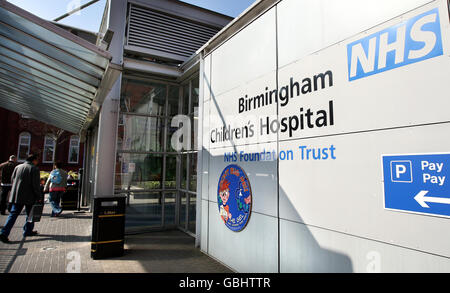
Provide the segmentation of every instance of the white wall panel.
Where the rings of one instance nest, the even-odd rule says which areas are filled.
[[[278,34],[279,66],[282,67],[288,64],[323,48],[350,37],[354,35],[402,14],[423,4],[430,2],[429,0],[350,0],[283,0],[278,5]]]
[[[252,213],[251,217],[247,226],[243,231],[237,233],[232,231],[227,228],[220,217],[216,203],[210,203],[209,230],[209,254],[220,261],[226,264],[234,270],[241,273],[275,273],[278,269],[278,222],[277,218],[267,216],[256,213]]]
[[[211,66],[212,75],[204,77],[203,82],[212,82],[212,93],[209,100],[205,92],[205,118],[210,120],[205,124],[203,138],[202,231],[208,229],[207,239],[201,235],[201,245],[204,252],[209,242],[209,254],[239,272],[276,272],[278,268],[278,244],[277,193],[280,201],[281,272],[450,272],[450,236],[442,232],[447,230],[450,219],[401,212],[384,209],[382,154],[417,154],[450,152],[449,86],[450,70],[450,30],[447,1],[409,0],[390,1],[354,0],[284,0],[214,51],[204,61],[205,67]],[[349,82],[348,44],[403,22],[438,6],[441,22],[443,55],[395,68]],[[217,204],[217,187],[221,173],[229,164],[238,164],[246,171],[252,188],[253,198],[252,215],[246,228],[238,233],[230,231],[221,220]],[[286,106],[280,105],[278,118],[276,103],[239,113],[239,98],[256,96],[275,89],[290,88],[291,78],[299,83],[327,71],[333,72],[333,85],[313,92],[293,97]],[[333,100],[334,125],[306,128],[300,131],[267,134],[261,132],[261,118],[282,119],[310,109],[315,112],[326,109]],[[211,131],[225,126],[240,127],[247,125],[248,121],[255,125],[253,138],[211,142]],[[279,174],[276,161],[262,162],[239,161],[239,152],[253,153],[265,150],[293,151],[294,160],[279,160]],[[335,158],[320,160],[302,158],[299,146],[334,149]],[[276,72],[275,22],[277,9],[279,68]],[[224,154],[237,152],[238,161],[225,161]]]
[[[291,137],[288,132],[280,133],[280,139],[299,138],[360,131],[449,121],[450,117],[447,110],[450,106],[448,95],[450,88],[448,81],[450,77],[450,31],[446,19],[448,12],[442,4],[440,12],[443,48],[443,55],[412,64],[400,67],[353,81],[349,81],[348,74],[347,44],[371,34],[400,23],[405,20],[435,8],[435,3],[416,10],[401,17],[392,20],[367,32],[351,38],[344,43],[337,44],[305,57],[279,70],[279,88],[286,87],[290,90],[290,78],[302,85],[302,79],[307,78],[313,80],[316,75],[331,71],[333,81],[331,87],[328,75],[325,81],[326,88],[321,89],[319,80],[318,90],[298,96],[294,95],[285,106],[280,106],[280,117],[289,117],[300,114],[300,108],[304,109],[303,113],[310,109],[314,112],[325,110],[330,113],[328,104],[331,100],[334,105],[334,125],[320,128],[317,127],[294,131]]]
[[[202,154],[202,168],[200,172],[201,172],[202,178],[202,186],[201,195],[202,199],[208,200],[209,188],[209,173],[210,155],[209,151],[203,149]]]
[[[263,75],[276,69],[276,28],[275,9],[272,9],[253,22],[213,52],[212,59],[212,84],[213,82],[212,92],[213,96],[218,96],[232,89],[242,85]]]
[[[201,237],[200,244],[200,248],[203,252],[208,253],[208,231],[209,219],[208,214],[209,204],[207,200],[202,199],[201,212],[201,218],[202,216],[201,224],[201,228],[200,239]]]
[[[336,160],[302,160],[298,151],[294,161],[280,161],[279,179],[280,197],[280,217],[324,228],[420,250],[444,256],[450,257],[450,235],[441,232],[449,228],[449,219],[384,210],[383,177],[381,155],[388,154],[435,153],[448,151],[450,147],[450,134],[450,123],[436,125],[335,136],[284,142],[280,142],[280,150],[299,150],[299,145],[315,149],[335,146]]]
[[[296,223],[282,220],[280,224],[280,269],[282,273],[315,272],[337,272],[342,273],[346,272],[367,273],[390,273],[397,272],[412,273],[425,272],[429,273],[444,272],[450,272],[450,259],[385,243],[370,240]]]
[[[202,124],[203,128],[202,137],[202,148],[208,150],[210,147],[210,141],[209,137],[210,129],[210,110],[211,100],[210,100],[203,103],[203,119]]]
[[[249,82],[243,84],[239,87],[218,96],[213,96],[210,103],[210,127],[207,135],[205,132],[205,139],[210,139],[209,144],[211,148],[229,147],[235,145],[241,145],[276,141],[277,134],[265,135],[261,135],[259,128],[260,118],[270,116],[276,120],[276,106],[275,95],[272,96],[273,103],[253,110],[241,112],[239,99],[248,100],[256,96],[263,95],[265,100],[265,94],[276,88],[276,71],[274,70]],[[213,131],[220,131],[223,126],[242,129],[242,127],[253,125],[253,136],[243,136],[239,139],[220,141]],[[259,104],[251,102],[251,108]],[[210,140],[212,136],[214,142]]]
[[[211,82],[212,84],[211,75],[211,55],[210,55],[204,58],[204,69],[203,74],[202,81],[204,85],[203,90],[204,88],[204,100],[202,101],[206,102],[210,100],[211,96]]]

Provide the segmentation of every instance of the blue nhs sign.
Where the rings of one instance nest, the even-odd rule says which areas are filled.
[[[383,30],[351,43],[347,45],[348,64],[349,82],[396,68],[428,59],[438,56],[443,55],[440,21],[438,7],[429,11],[404,21],[401,23]]]

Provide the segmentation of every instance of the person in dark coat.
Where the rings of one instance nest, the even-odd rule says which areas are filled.
[[[6,214],[7,202],[8,195],[10,191],[12,186],[11,177],[14,170],[17,165],[17,160],[15,156],[11,154],[8,161],[4,163],[0,164],[1,180],[1,188],[2,190],[0,198],[0,212],[1,216]],[[10,208],[8,208],[8,211],[10,211]]]
[[[0,235],[0,241],[7,243],[9,242],[8,236],[17,219],[24,207],[26,211],[27,217],[23,230],[23,235],[24,237],[37,235],[37,231],[33,231],[34,223],[28,221],[32,207],[41,196],[40,183],[40,173],[37,167],[38,161],[37,155],[29,155],[26,162],[16,167],[12,175],[12,187],[9,200],[12,204],[11,211],[5,225],[1,230]]]

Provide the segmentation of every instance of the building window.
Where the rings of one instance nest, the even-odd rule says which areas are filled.
[[[77,136],[71,136],[70,141],[69,151],[69,155],[68,162],[72,164],[78,164],[79,160],[79,137]]]
[[[54,137],[49,135],[46,135],[44,141],[43,161],[43,163],[52,163],[54,162],[55,150],[56,141]]]
[[[18,161],[22,162],[25,161],[28,156],[30,151],[30,147],[31,135],[28,133],[24,132],[19,135],[18,154],[17,159],[18,157]]]

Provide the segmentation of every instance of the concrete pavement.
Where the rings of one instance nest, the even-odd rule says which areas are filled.
[[[11,244],[0,243],[0,272],[9,273],[159,273],[228,273],[232,271],[204,254],[194,247],[194,239],[181,231],[169,231],[127,236],[125,243],[125,253],[122,257],[105,260],[93,260],[90,256],[90,250],[92,214],[88,212],[78,213],[71,211],[65,211],[60,218],[50,218],[51,209],[48,203],[44,208],[44,214],[40,222],[35,224],[35,229],[39,232],[37,236],[22,238],[22,228],[25,222],[24,212],[19,217],[9,237]],[[7,216],[0,216],[0,227],[5,224]]]

